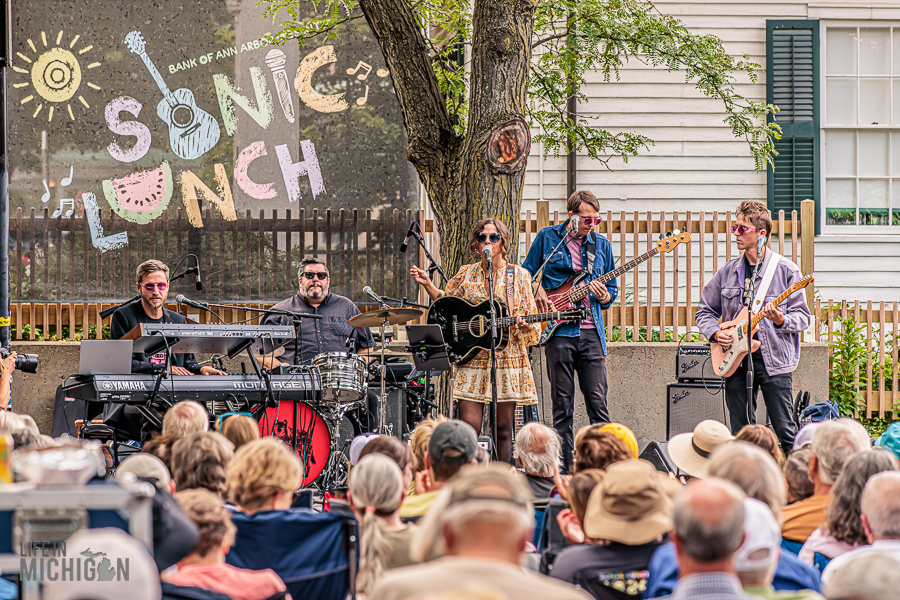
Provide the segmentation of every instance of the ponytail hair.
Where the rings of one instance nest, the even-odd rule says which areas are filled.
[[[358,512],[362,515],[360,527],[361,550],[359,570],[357,581],[357,592],[369,594],[384,572],[392,554],[392,546],[383,531],[380,517],[387,517],[398,511],[404,494],[401,472],[397,463],[384,455],[370,454],[362,458],[353,468],[349,486],[351,502]]]

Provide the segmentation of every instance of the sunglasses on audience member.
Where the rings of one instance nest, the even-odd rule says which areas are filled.
[[[732,228],[732,233],[739,236],[745,235],[744,234],[749,231],[763,231],[758,228],[753,228],[741,225],[733,225]]]
[[[161,282],[159,283],[143,283],[142,285],[145,290],[149,293],[153,293],[157,289],[162,292],[166,290],[170,285],[166,282]]]
[[[317,272],[304,272],[303,275],[307,280],[312,280],[317,277],[320,280],[324,280],[328,279],[328,274],[321,272],[315,273]]]
[[[599,224],[603,221],[603,217],[583,217],[579,215],[579,220],[589,227],[592,227]]]
[[[490,233],[489,238],[491,243],[497,243],[501,241],[501,235],[498,233]],[[488,239],[488,235],[484,233],[479,233],[476,237],[477,243],[485,243]]]

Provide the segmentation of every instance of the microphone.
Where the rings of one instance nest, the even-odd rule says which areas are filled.
[[[192,300],[188,298],[182,294],[176,295],[176,302],[180,304],[184,304],[189,306],[203,310],[209,310],[208,305],[202,302]]]
[[[489,264],[491,263],[492,255],[492,248],[489,246],[485,246],[482,251],[486,258]]]
[[[413,235],[415,230],[418,226],[418,222],[413,221],[409,226],[405,237],[399,248],[399,253],[405,253],[407,249],[408,245],[408,238]]]
[[[574,213],[570,219],[571,231],[571,235],[574,237],[578,237],[580,226],[580,216]]]
[[[757,259],[758,261],[762,253],[766,243],[767,239],[765,235],[760,235],[757,240]]]
[[[203,289],[203,284],[201,279],[201,275],[199,265],[198,265],[196,269],[196,278],[195,287],[197,291],[202,291]]]
[[[363,288],[363,292],[372,299],[376,301],[379,305],[383,305],[384,303],[382,299],[373,291],[371,287],[367,285]]]

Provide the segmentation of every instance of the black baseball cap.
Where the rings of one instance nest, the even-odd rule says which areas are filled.
[[[474,429],[466,423],[460,420],[451,420],[439,424],[434,430],[428,445],[428,451],[430,456],[444,462],[462,464],[471,462],[475,457],[477,446],[477,439]],[[454,449],[462,454],[458,457],[449,457],[444,455],[445,449]]]

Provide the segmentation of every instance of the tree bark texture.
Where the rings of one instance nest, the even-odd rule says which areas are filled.
[[[496,127],[516,116],[524,120],[531,53],[531,46],[536,0],[474,0],[472,54],[467,131],[463,137],[455,133],[431,63],[431,58],[407,0],[360,0],[360,5],[386,59],[403,115],[408,139],[408,158],[416,168],[433,204],[439,234],[442,265],[450,277],[462,266],[474,260],[468,249],[469,236],[475,223],[484,217],[497,217],[509,226],[513,259],[517,252],[518,224],[525,169],[507,174],[498,172],[486,159],[488,138]]]

